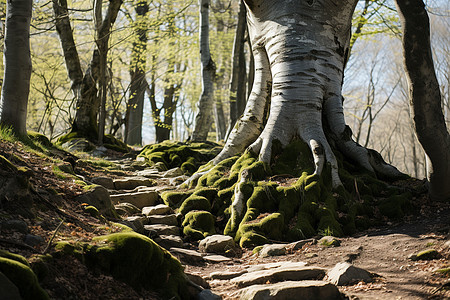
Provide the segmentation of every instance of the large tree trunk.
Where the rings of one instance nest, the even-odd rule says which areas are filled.
[[[427,154],[427,175],[429,182],[429,194],[432,199],[439,200],[450,200],[450,136],[444,120],[441,104],[440,90],[433,64],[430,39],[429,19],[422,0],[411,0],[409,1],[397,1],[398,10],[401,16],[403,31],[404,62],[407,73],[410,92],[410,99],[411,113],[418,139]]]
[[[315,164],[315,174],[321,174],[325,162],[331,166],[332,184],[334,188],[340,185],[337,162],[327,137],[331,138],[336,146],[349,158],[355,161],[368,170],[382,176],[397,176],[401,174],[397,169],[385,163],[375,151],[363,148],[351,139],[351,131],[345,123],[343,112],[341,92],[344,66],[350,41],[352,15],[358,0],[337,1],[326,0],[318,1],[301,1],[247,0],[247,20],[255,61],[255,83],[243,116],[231,134],[223,150],[212,162],[217,163],[244,150],[249,144],[251,150],[258,154],[261,161],[270,163],[273,140],[278,140],[283,147],[290,143],[292,139],[299,137],[310,146]],[[263,125],[265,108],[270,98],[270,112],[267,124]],[[272,84],[272,92],[268,94]]]
[[[193,129],[192,140],[206,140],[213,120],[212,110],[214,102],[214,79],[216,68],[215,64],[210,55],[209,40],[209,12],[210,0],[199,0],[200,8],[200,51],[201,57],[202,79],[202,91],[198,105],[198,111],[195,120],[194,131]]]
[[[32,13],[32,0],[15,0],[13,1],[7,1],[6,26],[6,30],[4,42],[4,76],[2,88],[0,107],[1,114],[0,119],[0,123],[7,126],[11,126],[16,133],[20,135],[26,134],[27,107],[30,85],[30,81],[32,66],[30,54],[30,45],[29,40],[30,28],[30,24]]]
[[[125,130],[125,142],[132,145],[138,145],[142,144],[142,125],[144,102],[145,90],[147,85],[145,80],[146,66],[147,33],[148,29],[148,24],[146,20],[146,15],[149,9],[147,1],[139,1],[135,10],[138,18],[135,21],[135,31],[136,39],[133,43],[132,54],[132,59],[130,71],[131,80],[130,87],[129,100],[127,106]]]

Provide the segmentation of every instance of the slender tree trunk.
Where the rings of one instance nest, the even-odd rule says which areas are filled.
[[[396,1],[401,18],[403,34],[404,62],[407,74],[410,92],[410,99],[411,113],[418,139],[424,149],[427,156],[427,177],[429,181],[429,196],[435,200],[450,200],[450,135],[446,126],[441,105],[441,98],[439,86],[434,68],[430,43],[429,19],[422,0],[411,0],[409,1]]]
[[[227,137],[229,136],[236,122],[243,111],[242,106],[243,101],[245,109],[245,100],[242,100],[242,97],[246,98],[245,91],[245,83],[246,85],[245,76],[246,70],[245,66],[244,45],[245,41],[246,21],[246,9],[243,0],[241,0],[239,6],[238,21],[235,34],[232,56],[232,69],[230,85],[230,95],[229,104],[230,108],[229,117],[229,122],[227,132]],[[244,91],[244,95],[242,95],[243,89]]]
[[[30,85],[30,81],[32,66],[30,54],[30,45],[29,40],[30,28],[30,24],[32,13],[32,0],[7,0],[6,29],[4,43],[4,76],[2,88],[0,107],[0,123],[7,126],[11,126],[16,133],[20,135],[26,134],[27,107]]]
[[[146,83],[145,77],[146,69],[146,62],[147,36],[148,26],[146,20],[146,15],[149,9],[147,1],[139,1],[136,7],[137,18],[135,22],[136,29],[135,30],[136,39],[133,44],[132,55],[132,59],[130,71],[131,80],[130,87],[130,97],[127,105],[126,120],[126,129],[125,142],[132,145],[138,145],[142,144],[142,124]]]
[[[202,91],[198,105],[198,111],[195,120],[194,130],[192,136],[192,140],[206,140],[213,120],[212,110],[214,101],[214,80],[216,68],[215,64],[210,55],[209,40],[209,12],[210,0],[199,0],[200,8],[200,51],[201,57],[202,79]]]

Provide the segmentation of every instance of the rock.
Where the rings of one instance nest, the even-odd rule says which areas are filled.
[[[142,208],[142,214],[149,216],[152,215],[159,215],[172,214],[174,213],[173,209],[168,206],[164,204],[160,204],[155,206],[150,206]]]
[[[174,177],[169,179],[169,185],[176,186],[183,183],[184,182],[188,179],[189,179],[189,177],[185,175],[181,175],[181,176]]]
[[[103,186],[104,187],[108,189],[115,189],[114,183],[112,179],[109,177],[96,177],[91,179],[92,183]]]
[[[141,209],[144,207],[148,206],[152,206],[157,202],[158,198],[158,193],[153,191],[147,191],[149,192],[145,192],[127,193],[123,194],[111,195],[111,200],[116,204],[125,202],[130,203],[134,205],[138,208]]]
[[[206,255],[202,258],[206,261],[213,263],[217,263],[231,261],[231,259],[227,257],[220,255]]]
[[[226,253],[227,250],[234,249],[235,245],[233,238],[231,236],[223,235],[211,235],[200,241],[199,245],[199,249],[201,252],[208,253]]]
[[[201,276],[194,274],[184,272],[190,281],[199,286],[203,288],[204,289],[209,289],[210,287],[209,283],[203,278]]]
[[[176,226],[179,226],[177,216],[174,214],[170,214],[172,215],[151,215],[147,217],[149,221],[150,224],[162,224]]]
[[[293,250],[297,250],[301,249],[304,245],[308,243],[315,244],[317,243],[317,240],[313,238],[309,239],[306,239],[294,242],[289,244],[288,247],[289,248],[291,248]]]
[[[285,255],[286,253],[286,245],[284,244],[265,244],[259,252],[259,256],[262,257],[276,256]]]
[[[231,282],[235,283],[238,287],[244,287],[257,284],[262,284],[268,282],[268,281],[273,283],[283,281],[290,281],[307,280],[321,278],[325,275],[325,269],[317,267],[305,267],[307,266],[295,267],[286,266],[282,267],[265,270],[250,272],[242,275],[231,280]]]
[[[126,202],[124,203],[120,203],[115,205],[115,208],[117,212],[121,215],[130,215],[137,214],[141,212],[141,210],[134,205],[130,203],[126,203]]]
[[[356,267],[351,264],[347,262],[342,262],[337,264],[330,270],[328,272],[325,279],[326,280],[338,286],[349,285],[363,281],[367,283],[372,281],[372,275],[367,271],[363,269]]]
[[[225,280],[229,280],[235,278],[244,274],[248,272],[247,270],[242,270],[238,271],[225,271],[213,272],[210,274],[210,278],[212,279]]]
[[[183,241],[181,238],[181,237],[174,235],[161,235],[155,238],[154,237],[154,241],[160,245],[162,247],[168,250],[171,248],[176,247],[174,248],[179,248],[183,246]]]
[[[184,175],[183,171],[178,167],[170,169],[165,172],[164,171],[163,177],[167,178],[171,178],[180,176]]]
[[[80,138],[74,138],[62,144],[62,147],[66,149],[70,152],[87,152],[95,148],[95,145],[87,140],[88,139]]]
[[[142,232],[144,228],[144,225],[148,225],[148,220],[146,217],[140,216],[129,216],[131,217],[126,217],[125,220],[133,224],[138,230],[138,232]]]
[[[1,271],[0,273],[0,299],[11,300],[21,300],[22,298],[16,285],[9,280]]]
[[[450,240],[449,240],[445,242],[443,246],[445,248],[450,248]]]
[[[17,231],[21,233],[26,234],[28,233],[28,226],[26,222],[22,220],[18,219],[13,219],[9,220],[5,220],[0,223],[2,229]]]
[[[267,270],[277,268],[296,267],[300,268],[305,266],[308,264],[305,262],[299,262],[283,261],[285,262],[280,262],[268,263],[264,264],[252,265],[246,269],[248,272],[252,272],[256,271]]]
[[[33,235],[31,234],[27,234],[24,239],[24,243],[33,247],[36,246],[44,244],[45,240],[40,236]]]
[[[342,299],[339,291],[337,287],[329,282],[312,280],[306,281],[288,281],[272,284],[256,285],[248,287],[242,290],[240,294],[240,300],[264,300],[269,299],[273,300],[282,299],[297,299],[320,300],[338,300]]]
[[[152,179],[159,179],[163,178],[163,175],[159,173],[159,171],[155,169],[147,169],[140,171],[136,172],[137,175],[141,177],[144,177]]]
[[[438,251],[434,249],[428,249],[415,254],[413,254],[408,257],[410,259],[414,261],[421,260],[430,260],[437,259],[441,257]]]
[[[222,298],[221,296],[214,294],[211,290],[207,289],[204,289],[206,290],[202,290],[197,296],[196,299],[199,300],[221,300]]]
[[[146,231],[150,232],[150,235],[174,235],[179,236],[181,233],[181,229],[179,228],[180,227],[161,224],[157,224],[153,225],[145,225],[144,228]]]
[[[75,201],[82,203],[87,203],[97,208],[100,213],[101,214],[108,217],[117,218],[117,213],[116,215],[115,209],[111,201],[111,199],[107,189],[102,186],[94,185],[90,190],[83,194],[75,198]]]
[[[95,149],[91,151],[91,155],[95,157],[101,157],[106,156],[107,148],[103,146],[99,146],[101,147],[96,147]]]
[[[168,250],[175,256],[178,257],[181,261],[189,263],[190,262],[198,263],[199,262],[203,262],[203,258],[202,254],[196,251],[180,248],[173,247]]]
[[[143,177],[126,177],[128,178],[116,179],[113,181],[116,189],[121,190],[132,190],[139,186],[154,186],[155,184],[153,180]]]
[[[323,236],[318,242],[318,244],[323,246],[330,247],[336,247],[340,246],[340,240],[332,236]]]

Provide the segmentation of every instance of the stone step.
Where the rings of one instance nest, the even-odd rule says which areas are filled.
[[[322,279],[325,275],[326,269],[317,267],[310,267],[302,266],[298,267],[292,266],[283,267],[265,270],[250,272],[242,275],[231,280],[231,282],[235,284],[239,287],[246,287],[252,285],[258,284],[262,284],[268,281],[272,283],[284,281],[293,281],[318,279]]]
[[[154,238],[153,240],[159,245],[164,248],[168,250],[171,248],[181,248],[183,245],[183,241],[181,238],[181,237],[174,235],[161,235],[159,236]]]
[[[176,214],[172,214],[168,215],[153,215],[147,216],[147,218],[149,222],[149,224],[162,224],[166,225],[177,226],[179,225],[179,221]]]
[[[142,208],[142,214],[147,216],[156,215],[163,215],[172,214],[174,213],[173,209],[168,206],[164,204],[159,204],[155,206],[150,206]]]
[[[273,300],[282,299],[297,299],[320,300],[338,300],[342,299],[339,291],[337,287],[329,282],[313,280],[309,280],[305,281],[286,281],[273,284],[268,284],[254,285],[243,289],[240,293],[240,300],[262,300],[269,299]]]
[[[156,224],[152,225],[144,225],[144,229],[148,232],[149,232],[150,236],[154,235],[158,236],[165,235],[171,235],[180,236],[181,234],[181,229],[180,227],[167,225],[161,224]]]
[[[155,182],[152,180],[148,178],[144,177],[126,177],[124,178],[118,179],[114,179],[113,181],[115,189],[120,190],[132,190],[140,186],[154,186]]]
[[[152,206],[156,204],[158,200],[158,193],[154,191],[147,191],[145,192],[128,193],[113,195],[111,195],[111,200],[114,204],[123,203],[125,202],[130,203],[134,205],[140,209],[147,206]]]

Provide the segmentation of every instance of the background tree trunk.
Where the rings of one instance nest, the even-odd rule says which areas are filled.
[[[404,62],[409,82],[411,113],[418,139],[427,154],[427,175],[429,182],[429,194],[432,199],[439,200],[450,200],[450,135],[446,127],[442,110],[440,90],[433,63],[430,42],[429,19],[422,0],[411,0],[409,1],[396,1],[401,18],[403,34]]]
[[[209,40],[209,12],[210,0],[199,0],[200,8],[200,51],[201,57],[202,79],[202,91],[198,105],[198,111],[195,120],[194,131],[193,129],[192,140],[206,140],[213,120],[212,110],[214,102],[214,80],[216,69],[215,64],[210,55]]]
[[[32,0],[15,0],[13,1],[7,1],[6,26],[4,49],[4,78],[2,88],[0,107],[1,112],[0,123],[7,126],[11,126],[16,133],[22,135],[26,134],[27,105],[30,87],[30,80],[32,68],[30,53],[30,45],[29,41],[30,29],[30,24],[32,13]]]
[[[146,57],[148,24],[146,18],[149,7],[147,1],[139,1],[135,9],[137,16],[135,22],[136,27],[135,32],[136,37],[133,43],[132,54],[132,59],[130,71],[131,81],[130,85],[129,100],[127,105],[125,131],[125,142],[131,145],[142,145],[142,124],[145,90],[147,85],[145,80],[146,70]]]

